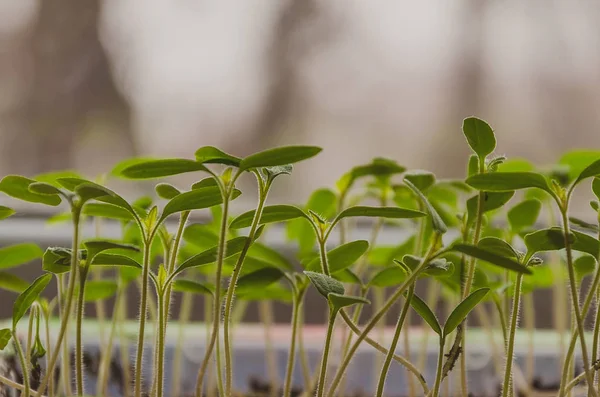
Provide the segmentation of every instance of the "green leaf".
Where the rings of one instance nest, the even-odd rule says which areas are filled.
[[[477,246],[482,249],[496,254],[505,257],[514,259],[518,259],[519,255],[513,247],[508,243],[503,240],[496,237],[488,236],[490,237],[485,237],[479,240]]]
[[[201,283],[190,280],[175,280],[172,287],[173,291],[178,292],[185,292],[197,294],[210,295],[212,296],[214,293],[213,286],[205,283]]]
[[[129,244],[116,243],[116,242],[100,239],[96,239],[92,240],[88,240],[83,243],[87,251],[87,259],[90,263],[94,263],[94,258],[100,253],[107,250],[115,250],[115,249],[132,251],[139,252],[139,248],[133,245]]]
[[[517,233],[523,230],[533,227],[537,220],[541,209],[541,202],[536,199],[528,199],[530,200],[525,200],[511,208],[508,212],[507,217],[512,231]]]
[[[357,304],[370,304],[370,301],[364,298],[355,296],[351,296],[335,293],[330,293],[326,296],[330,304],[334,309],[334,310],[338,310],[345,307]]]
[[[140,263],[131,257],[119,254],[100,253],[95,256],[91,264],[93,266],[111,266],[128,267],[132,268],[143,269]]]
[[[164,208],[159,221],[160,224],[169,216],[178,212],[195,210],[207,208],[221,204],[223,200],[220,190],[217,188],[209,187],[194,190],[180,194],[169,201]],[[232,199],[239,196],[237,189],[236,192],[233,196]]]
[[[158,196],[161,198],[169,200],[181,194],[181,192],[176,188],[172,185],[167,183],[160,183],[155,186],[155,190]]]
[[[590,254],[597,260],[600,252],[600,242],[596,238],[581,232],[575,231],[571,231],[575,236],[575,240],[572,246],[573,250]]]
[[[0,351],[4,350],[8,344],[12,337],[12,333],[10,329],[8,328],[3,328],[5,329],[0,329]]]
[[[339,213],[335,219],[334,223],[344,218],[353,217],[377,217],[397,219],[414,218],[426,216],[426,214],[420,211],[394,207],[380,207],[358,206],[354,206],[346,209]]]
[[[276,301],[282,303],[292,303],[293,299],[293,295],[290,290],[282,286],[278,283],[274,283],[265,288],[259,289],[255,289],[247,292],[243,294],[238,294],[237,297],[239,300],[250,301]]]
[[[527,268],[515,260],[497,254],[472,245],[458,243],[460,244],[454,244],[451,249],[454,251],[459,252],[474,258],[485,261],[497,266],[510,270],[526,274],[532,274],[531,270]]]
[[[498,172],[532,172],[535,168],[533,164],[529,161],[525,159],[519,158],[512,158],[506,160],[498,166]]]
[[[304,273],[322,296],[326,297],[331,293],[335,293],[341,295],[343,295],[345,291],[342,283],[338,281],[331,277],[327,276],[323,274],[310,271],[304,271]]]
[[[313,157],[323,150],[321,148],[314,146],[285,146],[266,150],[253,154],[241,160],[239,167],[240,169],[245,170],[262,167],[266,167],[279,166],[291,164]]]
[[[274,205],[270,206],[265,206],[261,215],[259,222],[259,224],[265,224],[286,221],[297,218],[308,218],[305,212],[296,206],[288,205]],[[230,225],[230,228],[235,229],[245,228],[250,226],[255,214],[255,210],[251,210],[240,215],[233,220]]]
[[[423,170],[412,170],[404,174],[404,181],[408,180],[415,188],[422,192],[424,192],[432,186],[433,186],[436,180],[435,175],[431,172]]]
[[[514,191],[507,192],[484,192],[483,213],[484,213],[500,208],[506,204],[514,195]],[[474,222],[476,217],[478,204],[478,199],[479,195],[476,195],[467,200],[467,204],[468,222],[470,224]]]
[[[0,288],[5,290],[18,293],[22,293],[29,285],[29,283],[22,279],[8,272],[0,271]]]
[[[118,206],[130,212],[133,216],[136,212],[133,207],[123,198],[115,192],[108,188],[93,182],[84,179],[70,178],[60,178],[56,181],[68,190],[76,192],[82,199],[87,200],[96,199],[100,201]]]
[[[0,248],[0,269],[5,269],[15,267],[32,261],[41,257],[43,254],[42,250],[35,244],[31,243],[20,243],[17,244]]]
[[[236,167],[240,167],[241,158],[230,155],[213,146],[205,146],[198,149],[195,154],[196,160],[200,163],[210,163],[227,165]]]
[[[13,329],[15,329],[18,322],[44,290],[52,278],[52,274],[47,273],[34,280],[33,282],[27,289],[20,294],[14,303],[13,308],[13,314],[12,319]]]
[[[183,236],[184,241],[197,247],[204,249],[212,247],[218,244],[219,237],[217,233],[210,225],[200,224],[191,224],[185,228]]]
[[[55,171],[47,172],[35,175],[32,179],[34,179],[39,182],[43,182],[52,185],[56,187],[61,187],[61,185],[56,181],[60,178],[83,178],[78,172],[71,170],[62,170],[60,171]]]
[[[377,287],[388,287],[401,285],[405,281],[407,276],[407,272],[403,267],[399,266],[391,266],[376,273],[371,279],[369,285]]]
[[[592,182],[592,191],[596,197],[597,198],[600,200],[600,178],[596,177],[595,177]]]
[[[267,267],[247,274],[239,278],[235,292],[242,294],[257,289],[263,289],[276,282],[283,277],[283,273],[280,269],[273,267]]]
[[[158,158],[152,157],[134,157],[132,158],[128,158],[117,163],[110,172],[110,176],[116,177],[120,177],[123,170],[131,166],[138,164],[144,163],[150,161],[158,160]]]
[[[191,187],[192,190],[198,189],[206,187],[215,187],[219,188],[217,182],[214,177],[207,177],[193,184]]]
[[[288,271],[292,271],[294,269],[294,265],[283,255],[277,251],[265,245],[258,242],[254,242],[251,246],[248,251],[248,255],[256,258],[261,259],[269,263],[282,270]]]
[[[543,229],[525,235],[524,239],[529,255],[532,255],[538,252],[553,251],[564,249],[565,247],[564,235],[562,229],[555,227]],[[574,234],[570,236],[571,243],[574,243],[576,238]]]
[[[377,157],[372,160],[371,163],[354,167],[348,173],[344,174],[336,184],[336,186],[340,192],[346,192],[353,184],[356,180],[366,176],[372,176],[380,178],[386,178],[392,175],[404,172],[406,168],[397,164],[397,162],[393,160],[385,158]]]
[[[129,179],[148,179],[164,177],[190,172],[205,171],[206,167],[201,163],[193,160],[185,159],[173,158],[171,159],[162,159],[141,161],[126,167],[121,170],[118,176]]]
[[[432,330],[440,336],[442,336],[442,330],[438,320],[436,316],[426,303],[422,300],[415,294],[413,294],[410,304],[420,317],[429,325]]]
[[[578,227],[597,234],[599,230],[598,225],[596,224],[588,223],[588,222],[578,218],[574,217],[569,217],[569,219],[570,223]]]
[[[584,169],[574,182],[575,185],[588,178],[593,177],[600,175],[600,159],[595,161]]]
[[[218,247],[215,246],[196,255],[188,259],[179,265],[179,267],[175,270],[175,274],[177,274],[184,270],[191,268],[209,264],[215,262],[217,258]],[[225,259],[241,252],[247,241],[248,237],[236,237],[226,242]]]
[[[588,275],[593,273],[596,267],[596,260],[593,256],[589,255],[583,255],[578,258],[574,260],[573,265],[575,271],[579,277],[584,277]]]
[[[484,121],[475,117],[471,117],[464,119],[462,129],[469,145],[474,152],[478,155],[480,159],[483,159],[494,151],[496,146],[496,140],[492,128]]]
[[[82,213],[88,216],[100,217],[109,219],[113,219],[123,221],[130,221],[134,219],[132,214],[126,209],[116,205],[106,203],[102,203],[90,202],[92,203],[87,203],[83,206]]]
[[[261,174],[272,180],[278,176],[283,175],[291,175],[291,174],[293,170],[293,166],[289,164],[287,165],[269,167],[265,167],[261,169]]]
[[[72,250],[70,249],[59,247],[50,247],[46,249],[43,255],[42,266],[42,270],[55,274],[59,274],[64,273],[70,271],[70,263]]]
[[[117,292],[118,286],[115,281],[105,280],[91,280],[86,282],[85,286],[84,295],[84,300],[87,302],[93,302],[107,299],[111,297]]]
[[[12,209],[8,207],[0,205],[0,220],[6,219],[14,214],[15,214],[15,210]]]
[[[564,165],[567,167],[568,175],[568,182],[575,180],[585,169],[600,158],[600,151],[590,150],[572,150],[562,155],[558,162],[560,165]]]
[[[43,182],[33,182],[35,183],[31,183],[28,187],[29,191],[36,194],[47,195],[57,195],[61,194],[61,192],[58,188],[51,184]]]
[[[362,281],[358,275],[350,269],[348,268],[345,269],[332,274],[333,278],[343,283],[355,284],[361,286],[363,285]]]
[[[477,155],[473,154],[469,156],[469,158],[467,170],[467,176],[469,177],[473,175],[475,175],[479,173],[479,159]]]
[[[547,180],[540,174],[531,172],[496,172],[492,173],[478,174],[469,177],[466,181],[467,184],[478,190],[491,191],[507,191],[531,188],[538,188],[552,194],[552,191],[548,184]]]
[[[0,191],[11,197],[24,201],[35,203],[39,203],[54,206],[58,206],[62,201],[60,196],[56,195],[39,194],[30,191],[29,187],[32,183],[36,183],[37,181],[17,175],[10,175],[4,177],[0,182]]]
[[[452,312],[449,316],[444,326],[443,331],[444,337],[452,333],[474,308],[480,303],[490,290],[489,288],[482,288],[474,291],[461,302]]]
[[[410,180],[405,177],[404,181],[407,186],[418,196],[427,209],[427,211],[431,217],[433,229],[439,234],[443,234],[447,232],[447,227],[435,209],[428,200],[425,196]]]
[[[364,240],[357,240],[339,246],[327,252],[328,264],[330,273],[334,273],[346,269],[354,263],[361,257],[363,256],[368,249],[369,243]],[[321,266],[319,257],[316,257],[306,264],[305,268],[310,271],[315,271],[319,270]]]

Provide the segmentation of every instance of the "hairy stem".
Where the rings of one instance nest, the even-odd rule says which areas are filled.
[[[165,305],[165,298],[162,290],[160,292],[158,298],[158,308],[159,312],[157,326],[157,331],[158,337],[156,349],[157,349],[156,370],[157,377],[156,394],[157,397],[163,397],[164,369],[164,359],[165,337],[166,328],[165,325],[165,314],[166,310]]]
[[[77,276],[79,237],[80,206],[75,205],[72,209],[73,232],[72,251],[70,267],[69,281],[67,290],[66,301],[63,308],[60,328],[55,347],[52,353],[49,365],[38,389],[38,394],[43,394],[47,387],[49,380],[53,376],[56,363],[61,352],[61,347],[67,331],[74,293]],[[62,372],[68,372],[68,368],[63,361]],[[66,376],[67,382],[64,386],[67,388],[69,384],[68,375]]]
[[[30,379],[29,366],[26,359],[20,342],[17,335],[16,328],[13,328],[12,335],[13,341],[17,354],[21,368],[23,377],[23,382],[24,388],[23,393],[23,397],[29,397],[31,393],[30,386]]]
[[[514,350],[514,342],[517,326],[520,306],[521,290],[523,276],[520,272],[516,278],[513,301],[509,331],[509,335],[507,349],[507,354],[502,393],[502,397],[508,397],[510,392],[511,386],[512,369]]]
[[[85,290],[85,282],[87,275],[87,268],[81,268],[79,271],[80,279],[76,310],[76,388],[76,392],[79,397],[85,395],[83,373],[83,351],[82,330],[85,302],[84,298]]]
[[[399,318],[396,327],[390,347],[380,372],[376,395],[378,397],[383,397],[385,382],[399,339],[407,314],[410,308],[410,303],[414,292],[415,286],[414,284],[409,287],[408,293]],[[409,377],[412,385],[412,377]]]
[[[193,293],[183,292],[180,310],[177,323],[178,323],[178,335],[174,353],[172,373],[172,388],[171,397],[178,397],[181,393],[181,368],[185,333],[185,329],[191,315],[193,300]]]
[[[439,348],[436,375],[434,386],[432,392],[433,397],[438,397],[441,383],[442,379],[442,373],[444,353],[445,339],[444,337],[440,337]]]
[[[327,369],[327,365],[333,330],[335,322],[336,314],[337,310],[330,308],[331,312],[329,318],[325,344],[321,361],[321,366],[319,380],[317,386],[317,397],[324,397],[326,375]]]
[[[143,263],[141,286],[141,293],[139,313],[139,323],[136,358],[135,364],[134,385],[134,397],[142,397],[142,379],[144,347],[145,330],[145,326],[147,318],[148,298],[148,291],[150,264],[150,253],[153,237],[152,233],[144,242]]]
[[[113,352],[114,339],[116,334],[118,320],[119,316],[118,313],[123,302],[123,296],[124,294],[123,287],[119,284],[116,294],[111,323],[108,338],[103,350],[105,354],[102,354],[99,366],[99,372],[97,382],[96,396],[107,396],[108,374]]]
[[[295,360],[297,334],[299,322],[299,314],[302,304],[303,294],[294,293],[293,300],[291,328],[291,337],[286,370],[285,381],[284,379],[283,397],[291,397],[292,381],[292,376],[294,368]]]

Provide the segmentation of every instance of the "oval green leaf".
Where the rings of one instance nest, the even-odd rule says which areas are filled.
[[[585,168],[577,178],[574,183],[574,185],[575,185],[588,178],[593,177],[600,175],[600,160],[597,160]]]
[[[4,350],[8,344],[12,337],[12,333],[10,329],[6,328],[2,329],[0,329],[0,351]]]
[[[223,199],[220,190],[214,187],[207,187],[183,193],[175,197],[168,202],[164,208],[159,221],[160,224],[169,216],[175,213],[208,208],[222,203]],[[235,193],[232,199],[238,197],[239,193]]]
[[[0,206],[0,220],[6,219],[16,213],[14,209],[4,206]]]
[[[127,210],[119,206],[107,203],[101,203],[91,202],[84,205],[82,209],[82,213],[88,216],[100,217],[109,219],[113,219],[123,221],[130,221],[134,219],[132,214]]]
[[[172,199],[182,193],[176,188],[172,185],[167,183],[160,183],[155,186],[155,190],[158,196],[161,198],[168,200]]]
[[[175,271],[175,275],[187,269],[209,264],[215,262],[217,258],[218,247],[215,246],[196,255],[182,262]],[[249,237],[236,237],[226,242],[225,258],[228,258],[242,251]]]
[[[482,159],[483,159],[494,151],[496,146],[496,141],[494,132],[487,122],[475,117],[470,117],[463,120],[462,130],[471,149]]]
[[[7,175],[0,182],[0,191],[11,197],[24,201],[35,203],[39,203],[54,206],[58,206],[62,201],[60,196],[35,193],[29,190],[29,186],[37,181],[18,175]]]
[[[24,315],[36,299],[37,300],[52,278],[52,274],[47,273],[34,280],[33,282],[27,289],[20,294],[14,303],[13,308],[13,314],[12,319],[13,329],[15,329],[18,322]]]
[[[541,202],[536,199],[528,199],[514,206],[509,210],[507,215],[509,224],[513,232],[518,233],[526,229],[533,227],[537,220],[541,209]]]
[[[239,278],[235,291],[238,293],[243,294],[255,290],[259,290],[265,288],[281,279],[284,274],[280,269],[273,267],[267,267],[247,274]]]
[[[335,309],[333,310],[338,310],[345,307],[357,304],[370,304],[370,301],[364,298],[356,296],[351,296],[335,293],[328,293],[327,297],[329,304]]]
[[[303,218],[307,218],[306,213],[298,207],[290,205],[273,205],[264,207],[259,223],[260,224],[265,224],[277,222],[281,222],[303,217]],[[230,224],[230,228],[235,229],[245,228],[250,226],[255,214],[255,209],[242,214],[235,218]]]
[[[366,240],[357,240],[339,246],[327,252],[328,264],[330,273],[334,273],[346,269],[357,261],[368,250],[369,244]],[[321,268],[320,258],[317,257],[313,259],[305,266],[306,270],[313,271],[317,271]]]
[[[415,188],[422,192],[424,192],[432,186],[434,185],[436,180],[435,175],[431,172],[423,170],[412,170],[404,174],[404,181],[408,180]]]
[[[482,288],[474,291],[461,302],[452,312],[449,316],[443,328],[443,335],[444,337],[452,333],[467,316],[484,298],[490,290],[489,288]]]
[[[413,191],[425,206],[431,218],[434,231],[440,234],[443,234],[447,232],[447,227],[436,210],[425,196],[410,180],[405,177],[404,180],[405,184]]]
[[[6,269],[18,266],[39,258],[42,257],[43,253],[41,249],[36,244],[30,243],[22,243],[0,248],[0,269]]]
[[[333,278],[320,273],[309,271],[304,271],[304,273],[322,296],[326,297],[331,293],[335,293],[341,295],[343,295],[345,291],[342,283],[338,281]]]
[[[406,219],[426,216],[426,214],[420,211],[394,207],[381,207],[359,206],[354,206],[346,209],[337,215],[333,223],[335,223],[343,218],[354,217],[378,217],[396,219]]]
[[[138,269],[142,269],[142,265],[137,261],[131,257],[119,254],[100,253],[100,254],[95,255],[91,264],[93,266],[110,266],[129,267]]]
[[[279,166],[291,164],[308,159],[315,156],[322,151],[322,148],[314,146],[285,146],[266,150],[253,154],[241,160],[239,167],[240,169],[245,170],[262,167],[266,167]]]
[[[173,159],[163,159],[140,161],[132,165],[126,167],[121,170],[118,176],[129,179],[148,179],[164,177],[190,172],[205,171],[206,167],[199,162],[187,159],[171,158]]]
[[[208,295],[214,295],[214,287],[206,283],[200,283],[195,281],[189,280],[176,280],[173,284],[173,291],[178,292],[186,292],[195,294]]]
[[[480,248],[489,252],[491,252],[504,257],[515,259],[519,259],[519,256],[515,249],[509,244],[500,238],[489,236],[490,237],[485,237],[480,240],[477,245]]]
[[[21,293],[29,287],[29,283],[17,276],[10,273],[4,271],[0,271],[0,288],[12,292]]]
[[[388,287],[401,285],[406,279],[407,273],[403,267],[399,266],[391,266],[378,272],[374,275],[369,283],[369,285],[377,287]]]
[[[553,194],[551,189],[548,184],[547,180],[540,174],[532,172],[494,172],[474,175],[467,178],[466,183],[475,189],[487,191],[507,191],[531,188],[536,188],[541,189],[551,194]]]
[[[525,235],[524,239],[529,255],[533,255],[538,252],[561,250],[565,248],[565,244],[564,235],[562,229],[555,227],[543,229]],[[570,236],[571,243],[575,242],[576,238],[574,234]]]
[[[460,244],[454,244],[451,249],[453,251],[459,252],[471,257],[488,262],[494,265],[510,270],[526,274],[532,274],[531,270],[527,268],[515,260],[497,254],[472,245],[458,243]]]
[[[35,183],[31,183],[28,187],[29,191],[36,194],[47,195],[59,195],[62,193],[58,188],[51,184],[43,182],[33,182]]]
[[[238,167],[240,166],[241,158],[228,154],[213,146],[205,146],[198,149],[195,154],[196,160],[200,163],[220,164]]]
[[[506,204],[514,195],[514,191],[509,191],[507,192],[484,192],[483,195],[484,200],[483,203],[482,214],[500,208]],[[467,200],[467,210],[468,218],[467,222],[471,224],[475,221],[477,213],[477,209],[478,205],[479,195],[476,195]]]
[[[415,294],[413,294],[410,304],[417,313],[429,326],[436,334],[442,336],[442,331],[441,327],[437,318],[433,312],[426,303]]]
[[[84,295],[84,300],[87,302],[93,302],[107,299],[113,296],[116,292],[118,288],[117,282],[108,280],[91,280],[86,282],[85,286]]]

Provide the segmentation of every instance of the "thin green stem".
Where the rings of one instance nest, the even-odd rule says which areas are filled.
[[[156,397],[163,397],[164,381],[164,361],[165,339],[165,334],[166,330],[165,323],[165,314],[166,310],[165,305],[165,297],[163,291],[160,291],[158,295],[158,302],[159,318],[157,324],[157,328],[158,335],[157,346],[156,375],[157,373]]]
[[[25,372],[31,373],[31,356],[33,345],[33,332],[35,316],[34,311],[37,310],[34,305],[30,309],[28,321],[28,327],[27,342],[25,352],[26,361],[27,367],[22,369]]]
[[[261,300],[259,303],[259,312],[261,321],[263,325],[265,344],[265,353],[267,368],[267,372],[271,388],[270,393],[271,397],[276,397],[278,389],[278,368],[276,352],[272,343],[273,339],[272,331],[273,321],[273,309],[272,302],[268,300]]]
[[[213,323],[209,343],[206,347],[205,354],[198,373],[196,387],[196,397],[201,397],[202,393],[205,374],[216,343],[220,327],[220,312],[222,273],[222,269],[225,256],[226,243],[228,227],[228,214],[230,197],[231,193],[226,191],[223,198],[223,208],[220,228],[219,239],[217,254],[217,266],[215,278],[215,290],[213,302],[213,315],[212,319]],[[221,369],[220,367],[216,369],[220,373]]]
[[[502,397],[509,397],[511,386],[512,370],[514,350],[514,341],[518,322],[521,294],[521,290],[523,275],[519,273],[516,278],[510,324],[509,330],[509,334],[506,357],[506,364],[504,374],[504,379],[502,391]]]
[[[575,386],[580,382],[584,380],[586,376],[586,375],[585,371],[576,377],[572,380],[566,385],[565,390],[562,394],[559,394],[559,397],[564,397],[566,393],[570,393]],[[596,372],[599,370],[598,365],[594,365],[588,369],[591,371]]]
[[[124,325],[127,320],[127,308],[125,302],[122,302],[117,313],[119,319],[118,324],[119,350],[120,361],[123,368],[130,368],[129,340],[126,335]],[[131,393],[131,385],[132,383],[130,371],[123,371],[123,385],[122,389],[124,397],[129,397]],[[121,299],[124,299],[125,294],[122,295]]]
[[[387,301],[382,307],[372,318],[367,324],[354,343],[340,366],[334,379],[328,395],[332,397],[348,366],[353,356],[356,352],[360,344],[364,341],[368,334],[370,332],[393,305],[415,281],[419,274],[428,264],[434,248],[436,244],[432,244],[430,251],[413,272]]]
[[[399,318],[398,320],[393,338],[381,370],[377,387],[376,397],[383,397],[385,382],[399,339],[407,314],[410,308],[410,304],[414,291],[415,287],[414,283],[409,288],[408,293]],[[412,381],[411,377],[408,378]]]
[[[304,382],[304,389],[309,391],[311,384],[311,377],[310,368],[304,342],[303,322],[304,314],[303,316],[304,305],[301,301],[298,310],[299,311],[298,318],[298,347],[299,351],[300,359]]]
[[[110,328],[107,341],[104,349],[104,353],[101,357],[97,382],[96,395],[101,396],[107,396],[108,374],[113,352],[114,339],[116,334],[118,319],[119,318],[118,313],[122,304],[124,292],[123,288],[120,284],[117,289]]]
[[[50,307],[47,312],[43,310],[42,311],[44,319],[45,333],[46,351],[52,351],[50,336],[50,323],[49,325],[52,310]],[[48,394],[50,397],[54,397],[54,377],[51,377],[48,386]],[[49,354],[47,354],[45,359],[46,363],[46,368],[50,367],[49,366]]]
[[[191,315],[193,300],[193,294],[185,291],[182,296],[181,305],[177,323],[178,325],[178,335],[174,353],[172,372],[172,388],[171,397],[179,397],[181,390],[181,368],[185,333],[185,329]]]
[[[582,360],[587,381],[593,397],[598,397],[594,385],[592,372],[590,370],[588,354],[584,331],[583,323],[579,301],[579,290],[576,282],[576,278],[573,263],[571,242],[570,235],[570,229],[567,210],[567,205],[565,205],[565,209],[561,208],[561,212],[562,218],[565,247],[567,261],[567,265],[572,304],[574,311],[576,326],[576,330],[579,335],[581,350]]]
[[[25,386],[14,381],[2,375],[0,375],[0,384],[4,384],[9,387],[24,392],[25,390]],[[33,397],[37,397],[39,395],[38,393],[34,391],[30,391],[30,393]],[[40,395],[44,397],[46,396]]]
[[[23,397],[29,397],[31,393],[30,386],[30,380],[29,365],[28,365],[20,342],[17,335],[16,328],[13,328],[12,332],[12,336],[14,344],[19,360],[22,369],[23,375],[23,384],[24,386]]]
[[[141,293],[139,313],[139,323],[136,358],[135,364],[134,385],[134,397],[142,397],[142,383],[143,361],[144,350],[145,326],[147,318],[148,298],[148,291],[150,264],[150,252],[154,235],[152,233],[144,240],[141,288]]]
[[[233,304],[235,289],[248,251],[255,238],[256,232],[260,223],[260,219],[266,202],[268,191],[270,186],[270,182],[263,184],[261,177],[257,175],[257,179],[259,186],[259,200],[251,225],[249,234],[245,244],[239,256],[230,279],[225,300],[224,325],[224,339],[225,361],[225,392],[227,396],[231,395],[233,374],[232,365],[232,351],[230,330],[231,326],[231,313]]]
[[[593,335],[592,358],[591,358],[593,363],[596,363],[598,360],[600,336],[600,296],[598,292],[599,290],[597,287],[594,294],[596,297],[596,309],[594,326]],[[594,371],[594,377],[596,378],[597,374]],[[592,394],[588,392],[588,397]],[[597,387],[597,382],[595,382],[595,383]],[[600,272],[600,268],[598,271]]]
[[[44,393],[50,379],[54,374],[54,370],[58,357],[61,352],[61,347],[67,331],[74,293],[77,276],[79,237],[79,228],[80,214],[81,208],[77,205],[73,205],[72,210],[73,232],[72,251],[70,267],[69,281],[67,291],[66,301],[63,308],[60,328],[59,332],[49,365],[37,391],[40,395]],[[68,372],[68,368],[63,361],[62,372]],[[68,375],[65,388],[69,387]]]
[[[303,298],[303,294],[299,294],[294,291],[293,301],[291,327],[291,337],[286,370],[285,381],[284,379],[283,397],[291,397],[292,381],[292,376],[294,368],[295,359],[297,334],[299,322],[299,314],[301,306],[301,302]]]
[[[324,396],[326,376],[328,359],[331,342],[335,321],[337,310],[333,308],[330,308],[331,314],[330,312],[329,318],[325,344],[321,361],[321,366],[318,384],[317,385],[317,397],[322,397]]]
[[[83,396],[85,393],[84,387],[83,370],[84,365],[83,362],[82,326],[84,313],[85,302],[84,298],[85,290],[85,282],[87,275],[87,264],[85,268],[80,268],[79,271],[80,280],[76,308],[76,386],[76,392],[78,396]]]
[[[433,397],[438,397],[442,379],[442,372],[444,356],[445,337],[440,337],[438,358],[437,365],[436,376],[434,386],[432,390]]]

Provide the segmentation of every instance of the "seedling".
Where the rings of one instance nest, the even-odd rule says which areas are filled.
[[[467,162],[466,180],[438,180],[432,172],[408,169],[390,159],[378,158],[348,170],[334,187],[317,189],[303,205],[266,204],[274,180],[292,177],[292,166],[318,154],[322,149],[311,146],[277,147],[242,158],[208,145],[197,150],[194,158],[132,159],[119,163],[110,173],[94,182],[70,171],[27,177],[9,174],[0,181],[0,192],[18,200],[54,207],[68,206],[68,212],[58,212],[49,222],[72,222],[73,240],[70,247],[50,247],[43,251],[37,245],[25,242],[0,248],[0,288],[16,294],[12,321],[0,330],[0,350],[16,355],[24,374],[20,383],[0,375],[0,382],[26,396],[89,395],[85,380],[83,330],[86,303],[95,303],[103,336],[96,395],[107,395],[113,346],[119,337],[120,359],[127,368],[128,348],[122,329],[128,285],[139,289],[139,313],[132,375],[125,371],[125,395],[161,397],[165,394],[165,355],[167,327],[179,327],[173,362],[171,396],[183,395],[181,359],[187,342],[184,331],[194,310],[193,296],[203,297],[206,338],[195,385],[195,395],[234,396],[233,328],[244,326],[240,319],[248,305],[258,304],[265,329],[266,353],[273,396],[293,396],[296,360],[300,361],[305,396],[315,392],[318,397],[345,395],[347,369],[363,342],[378,350],[373,396],[392,395],[385,387],[393,360],[406,368],[408,396],[440,396],[452,371],[459,376],[461,397],[469,396],[466,343],[471,332],[467,316],[473,311],[479,316],[490,343],[503,397],[532,392],[535,323],[531,292],[548,287],[560,292],[568,282],[574,322],[562,355],[559,396],[566,396],[584,380],[587,396],[598,397],[597,374],[600,355],[600,266],[600,205],[592,201],[593,219],[570,217],[570,203],[576,187],[591,180],[592,193],[600,200],[600,152],[571,152],[562,157],[556,167],[538,169],[525,160],[495,156],[496,136],[485,121],[469,116],[461,128],[472,153]],[[321,359],[316,368],[309,367],[304,337],[305,297],[312,287],[325,298],[328,311]],[[286,374],[278,380],[276,358],[270,344],[273,301],[292,306]],[[130,201],[107,187],[113,178],[157,180],[153,196]],[[230,204],[243,193],[237,188],[237,181],[246,174],[253,175],[258,188],[256,208],[233,217]],[[529,344],[524,374],[515,361],[516,337],[523,316]],[[290,257],[264,239],[265,231],[282,232],[275,224],[282,224],[294,253]],[[13,273],[14,267],[41,259],[42,274],[30,284]],[[438,337],[436,372],[428,379],[424,374],[428,337]],[[418,313],[425,336],[414,361],[410,314]],[[143,382],[145,347],[151,326],[153,331],[152,377]],[[394,305],[400,306],[389,347],[379,338]],[[100,221],[120,223],[122,235],[117,241],[104,238]],[[186,172],[199,176],[188,189],[162,179]],[[84,219],[95,220],[96,237],[81,239],[80,226]],[[331,366],[335,329],[345,332],[340,340],[340,362]],[[367,220],[371,232],[368,239],[353,238],[358,223]],[[584,337],[584,319],[595,315],[591,344]],[[434,312],[440,299],[449,310],[442,326]],[[383,245],[379,240],[382,231],[398,235],[397,244]],[[104,299],[116,299],[110,321],[105,321]],[[56,297],[43,297],[46,286],[55,278],[58,289]],[[573,371],[576,353],[583,359],[583,373],[575,377]],[[11,208],[0,205],[0,221],[15,214]],[[371,306],[372,316],[361,325],[362,306]],[[503,336],[504,348],[496,346],[494,324]],[[75,347],[73,375],[69,368],[71,338]],[[54,316],[59,318],[59,330],[54,336],[49,323]],[[174,299],[182,302],[178,315],[170,313]],[[416,294],[420,283],[427,287],[425,301]],[[19,327],[28,313],[26,339]],[[53,375],[60,362],[61,375],[57,384]],[[197,211],[210,211],[209,218],[196,217]],[[494,308],[493,314],[481,308],[482,301]],[[556,208],[561,217],[559,226],[552,217]],[[46,370],[41,373],[40,359],[46,358]],[[581,284],[590,286],[580,298]],[[177,226],[171,228],[171,218],[177,218]]]

